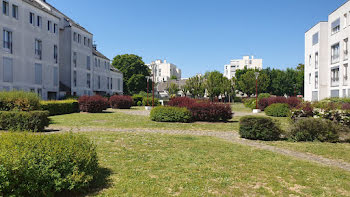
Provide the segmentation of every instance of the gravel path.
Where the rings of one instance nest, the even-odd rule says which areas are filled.
[[[119,132],[142,133],[158,133],[163,134],[186,135],[207,136],[216,137],[231,142],[243,145],[245,145],[264,150],[266,150],[288,156],[308,161],[317,163],[323,165],[340,168],[350,172],[350,163],[345,162],[326,158],[312,154],[299,152],[285,149],[272,146],[261,143],[257,141],[246,140],[239,137],[238,133],[228,132],[203,131],[164,130],[150,129],[124,129],[102,128],[90,127],[81,128],[59,127],[52,127],[48,129],[59,132],[65,131],[80,132],[103,131]]]
[[[146,110],[118,110],[118,112],[119,112],[130,115],[137,115],[144,116],[148,116],[150,115],[150,111]]]

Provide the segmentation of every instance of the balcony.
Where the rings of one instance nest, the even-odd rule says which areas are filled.
[[[334,87],[339,87],[339,77],[337,78],[331,78],[331,86]]]
[[[331,63],[334,64],[339,62],[340,60],[339,55],[334,55],[332,56],[331,57]]]
[[[348,50],[344,50],[344,61],[348,60]]]
[[[347,86],[348,84],[348,76],[344,76],[343,79],[343,86]]]

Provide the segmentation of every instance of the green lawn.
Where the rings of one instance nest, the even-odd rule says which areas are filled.
[[[83,134],[88,136],[96,142],[101,166],[108,169],[112,172],[109,178],[110,185],[90,196],[226,196],[350,196],[350,173],[341,170],[322,166],[273,153],[227,142],[216,138],[204,137],[180,136],[156,134],[134,134],[106,132],[91,132]]]
[[[296,151],[309,153],[321,156],[326,158],[335,159],[343,161],[348,162],[350,163],[350,144],[348,143],[332,143],[310,142],[294,142],[281,141],[277,142],[264,142],[264,143],[275,146],[279,147]]]
[[[235,112],[245,112],[249,113],[247,112],[251,112],[253,111],[249,108],[247,108],[241,103],[233,103],[232,106],[232,111]]]

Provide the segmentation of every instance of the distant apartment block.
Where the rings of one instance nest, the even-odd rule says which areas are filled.
[[[44,99],[56,99],[67,94],[78,95],[92,95],[98,93],[114,94],[123,92],[122,85],[118,85],[118,81],[122,81],[122,75],[119,71],[110,68],[110,62],[107,57],[103,64],[108,64],[108,68],[102,81],[107,80],[107,74],[110,83],[116,83],[107,89],[107,83],[104,89],[96,89],[93,85],[97,79],[93,77],[100,75],[100,71],[95,70],[92,66],[94,56],[93,39],[93,34],[89,32],[84,28],[43,0],[2,0],[0,5],[1,7],[0,22],[2,48],[0,54],[0,90],[20,90],[36,92]]]
[[[156,83],[161,82],[165,82],[171,79],[172,76],[175,76],[179,81],[181,78],[181,69],[177,68],[177,66],[171,63],[167,62],[167,60],[161,61],[163,60],[157,60],[147,65],[155,76],[155,81]]]
[[[349,97],[350,93],[348,64],[349,50],[349,46],[348,42],[350,35],[350,2],[348,1],[328,16],[328,21],[318,23],[305,33],[305,99],[309,101],[316,101],[332,97]]]
[[[243,69],[246,67],[249,69],[260,69],[260,71],[263,67],[263,60],[261,59],[255,59],[254,56],[250,57],[251,56],[243,56],[243,59],[232,60],[231,59],[230,64],[224,66],[224,76],[230,79],[233,77],[235,77],[236,71],[237,70]]]

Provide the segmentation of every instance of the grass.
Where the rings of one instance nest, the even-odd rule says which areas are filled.
[[[251,113],[252,111],[251,109],[246,107],[241,103],[234,103],[230,106],[232,106],[232,111],[235,112],[244,112]]]
[[[153,134],[133,134],[106,132],[91,132],[83,134],[87,135],[97,143],[101,167],[112,170],[109,187],[90,195],[95,196],[350,196],[350,173],[337,169],[325,167],[266,151],[254,149],[249,147],[230,143],[215,138]]]
[[[302,152],[309,153],[321,156],[326,158],[339,160],[343,161],[348,162],[350,163],[350,144],[346,143],[332,143],[310,142],[295,142],[280,141],[276,142],[263,142],[265,143],[274,146],[286,149]]]

